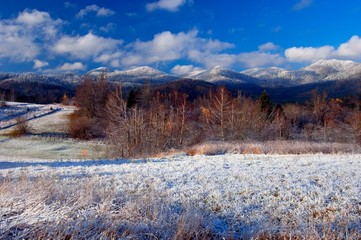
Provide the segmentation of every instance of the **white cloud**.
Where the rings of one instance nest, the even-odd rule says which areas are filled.
[[[337,50],[337,55],[341,57],[344,57],[352,59],[359,60],[361,59],[361,39],[360,37],[355,35],[356,36],[351,37],[351,38],[348,42],[341,44]]]
[[[24,10],[23,12],[19,14],[16,20],[19,24],[20,23],[28,25],[37,25],[46,22],[51,21],[51,19],[49,13],[45,12],[41,12],[37,10],[31,10],[33,11],[28,10]]]
[[[111,16],[115,14],[115,11],[114,11],[110,9],[105,8],[97,6],[98,5],[92,4],[94,5],[90,5],[79,11],[76,16],[78,18],[82,18],[89,14],[90,13],[94,13],[99,17],[104,17]]]
[[[198,37],[198,30],[193,30],[186,33],[182,32],[175,34],[167,31],[155,35],[153,39],[149,41],[137,41],[129,45],[127,55],[123,60],[123,64],[129,66],[154,63],[158,62],[175,60],[183,58],[190,58],[190,53],[195,50],[198,50],[202,52],[208,52],[212,53],[221,51],[233,47],[234,45],[226,42],[222,42],[218,40],[207,39]]]
[[[148,3],[146,6],[147,11],[153,11],[159,9],[161,9],[169,11],[178,11],[179,8],[183,5],[187,3],[187,0],[159,0],[159,1],[151,3]]]
[[[43,36],[47,38],[54,38],[58,32],[60,27],[63,23],[64,22],[60,19],[52,19],[49,14],[50,13],[46,12],[39,11],[35,9],[33,10],[25,10],[19,14],[15,21],[13,21],[27,29],[31,33],[37,36]]]
[[[76,8],[76,4],[74,4],[68,1],[64,2],[64,7],[67,8]]]
[[[123,52],[121,52],[120,50],[112,53],[104,53],[95,58],[94,61],[97,62],[105,64],[109,64],[113,67],[120,67],[121,65],[121,57],[123,56]]]
[[[95,58],[105,53],[111,53],[117,50],[122,41],[110,38],[105,38],[97,36],[91,33],[86,34],[88,35],[82,36],[77,36],[73,37],[69,36],[65,36],[58,40],[52,48],[52,51],[58,54],[64,54],[69,55],[74,58],[83,59]]]
[[[69,71],[84,70],[86,69],[85,65],[84,65],[80,62],[76,62],[74,63],[66,63],[59,67],[57,69],[61,71]]]
[[[266,51],[276,50],[278,46],[269,42],[258,47],[263,50],[259,51],[244,53],[226,53],[226,50],[233,48],[233,44],[226,42],[222,42],[218,40],[208,39],[199,37],[197,29],[188,32],[172,33],[167,31],[155,35],[153,39],[149,41],[138,41],[127,46],[127,51],[122,55],[121,62],[121,66],[134,66],[147,64],[151,64],[164,61],[171,61],[184,59],[208,68],[218,65],[224,67],[230,67],[240,64],[245,67],[273,66],[282,64],[286,61],[282,55],[263,52],[262,51]],[[195,70],[192,64],[183,66],[177,65],[171,70],[173,74],[180,75]]]
[[[338,59],[361,60],[361,38],[356,35],[350,38],[347,42],[343,43],[337,48],[327,45],[316,48],[314,47],[293,47],[285,50],[285,55],[289,62],[313,62],[322,59],[329,59],[333,58]]]
[[[311,6],[313,2],[313,0],[302,0],[298,2],[293,6],[292,10],[293,9],[295,11],[301,10]]]
[[[25,10],[19,13],[17,17],[13,19],[0,20],[0,58],[5,58],[17,62],[22,62],[31,61],[43,51],[48,42],[53,40],[58,34],[63,22],[59,19],[52,19],[49,14],[49,13],[36,10]]]
[[[284,57],[279,54],[266,53],[262,52],[249,52],[245,53],[241,53],[237,56],[237,60],[240,62],[243,67],[251,68],[258,67],[267,67],[278,66],[284,63],[285,61]]]
[[[279,46],[271,42],[268,42],[259,46],[258,47],[259,51],[262,52],[273,51],[279,49]]]
[[[194,65],[176,65],[171,69],[171,73],[177,76],[183,76],[195,71],[199,71],[203,70],[202,68],[193,66]]]
[[[41,60],[36,59],[32,62],[34,62],[34,64],[33,68],[36,69],[40,69],[44,67],[49,65],[49,63],[45,61],[41,61]]]
[[[259,52],[258,51],[254,52],[245,52],[237,54],[212,53],[203,52],[195,50],[191,54],[191,60],[196,62],[202,64],[208,68],[214,66],[231,67],[235,65],[239,65],[239,64],[243,67],[251,68],[255,67],[259,67],[274,66],[282,64],[285,62],[284,57],[279,54],[275,54]]]
[[[203,65],[208,68],[215,66],[228,67],[232,66],[233,65],[237,62],[237,55],[233,54],[220,53],[218,52],[202,51],[195,49],[189,52],[189,58],[190,60],[198,63]]]
[[[114,23],[109,23],[105,26],[100,27],[100,31],[108,33],[109,32],[114,31],[117,27],[118,26]]]
[[[285,57],[291,62],[313,62],[322,59],[327,59],[331,58],[335,56],[335,48],[332,46],[323,46],[318,48],[310,47],[295,47],[289,48],[285,50]]]
[[[24,62],[29,61],[35,58],[40,52],[40,47],[35,43],[31,37],[23,35],[20,35],[16,32],[6,32],[4,33],[1,29],[1,23],[0,26],[0,58],[7,58],[12,61],[19,62]]]
[[[96,15],[100,17],[104,17],[111,16],[115,14],[115,11],[108,9],[101,7],[103,8],[101,8],[97,11]]]

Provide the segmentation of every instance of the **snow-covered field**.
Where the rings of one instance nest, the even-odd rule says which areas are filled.
[[[75,108],[58,105],[36,105],[16,103],[9,103],[10,107],[0,108],[0,239],[130,239],[220,239],[259,238],[273,236],[296,236],[302,239],[361,239],[361,155],[354,154],[322,155],[269,155],[227,154],[212,156],[189,156],[182,154],[160,158],[133,160],[108,160],[104,157],[110,152],[107,146],[98,141],[84,142],[66,138],[67,115]],[[31,133],[20,138],[11,138],[7,134],[18,115],[27,118]]]
[[[16,123],[16,117],[22,117],[28,120],[39,118],[56,112],[61,110],[60,106],[55,104],[51,105],[50,104],[46,105],[36,104],[23,103],[13,102],[7,102],[7,107],[0,107],[0,130],[10,127]]]
[[[21,159],[25,158],[38,159],[68,159],[101,158],[107,155],[107,146],[99,141],[89,141],[85,142],[67,138],[66,135],[68,121],[67,116],[73,112],[75,108],[71,106],[65,106],[57,104],[50,104],[46,105],[10,102],[6,102],[8,106],[4,108],[0,108],[0,161],[10,159]],[[31,132],[26,136],[16,138],[6,135],[11,132],[16,122],[16,117],[24,117],[27,121]]]
[[[256,238],[262,236],[298,236],[305,239],[331,239],[337,237],[341,239],[361,239],[361,155],[229,155],[213,156],[189,156],[181,155],[170,157],[134,161],[122,160],[70,160],[66,161],[48,160],[0,160],[0,238],[91,238],[96,239],[103,238],[151,239],[188,238],[190,233],[195,238]]]

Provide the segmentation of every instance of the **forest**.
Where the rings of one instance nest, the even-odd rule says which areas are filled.
[[[275,104],[271,101],[272,97],[265,90],[257,99],[246,96],[240,92],[236,95],[223,86],[212,88],[202,95],[189,97],[187,92],[175,89],[164,91],[157,90],[148,85],[125,92],[122,87],[109,82],[103,74],[97,79],[84,76],[72,99],[65,95],[61,101],[65,104],[75,104],[79,109],[69,116],[68,135],[74,138],[83,139],[103,139],[111,144],[115,156],[128,157],[137,157],[155,154],[173,149],[185,149],[200,143],[216,141],[221,142],[261,142],[278,140],[316,142],[331,142],[357,144],[361,141],[361,103],[358,98],[329,98],[326,92],[312,91],[310,99],[303,104],[289,103]]]

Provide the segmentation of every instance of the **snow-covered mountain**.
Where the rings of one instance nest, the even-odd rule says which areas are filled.
[[[347,60],[336,60],[320,60],[306,67],[302,68],[298,70],[286,70],[286,69],[271,67],[273,68],[258,68],[250,69],[240,72],[242,73],[265,81],[266,85],[271,86],[273,85],[290,86],[300,85],[310,83],[315,83],[327,81],[344,80],[349,80],[354,79],[361,78],[361,63],[356,62]]]
[[[28,72],[24,73],[0,73],[0,82],[2,85],[6,83],[12,82],[13,83],[34,83],[54,85],[58,86],[67,85],[74,85],[74,86],[78,84],[80,80],[80,76],[74,73],[63,73],[43,74],[45,75]]]
[[[186,76],[187,79],[202,80],[217,85],[225,85],[231,88],[235,87],[242,88],[247,84],[261,88],[284,86],[282,87],[297,86],[312,83],[321,83],[327,81],[331,81],[354,80],[361,79],[361,63],[343,60],[320,60],[306,67],[296,70],[288,70],[281,68],[274,67],[268,68],[256,68],[250,69],[240,72],[235,71],[218,66],[205,70],[193,72]],[[147,66],[143,66],[129,70],[119,70],[111,71],[105,67],[100,67],[92,70],[85,74],[95,78],[103,74],[111,81],[120,83],[124,86],[132,87],[141,85],[145,83],[152,85],[156,85],[173,82],[182,79]],[[13,88],[30,83],[52,88],[63,87],[74,89],[81,81],[82,76],[75,73],[54,73],[48,74],[26,73],[0,73],[0,88],[5,89]]]
[[[141,85],[145,83],[154,84],[160,84],[178,80],[179,78],[168,74],[147,66],[143,66],[128,70],[121,71],[117,70],[109,73],[107,69],[103,67],[95,69],[87,73],[88,75],[93,76],[98,76],[103,73],[106,74],[107,79],[111,81],[118,82],[122,83],[123,85],[128,86]]]
[[[320,60],[315,63],[311,65],[304,68],[303,69],[304,71],[308,71],[313,72],[316,74],[319,79],[330,80],[335,80],[352,79],[357,78],[361,76],[361,63],[356,62],[348,60]]]
[[[188,78],[202,80],[212,83],[217,84],[233,84],[246,83],[257,84],[261,82],[262,80],[257,79],[251,76],[228,69],[220,67],[221,66],[216,66],[207,70],[194,72],[185,77]]]

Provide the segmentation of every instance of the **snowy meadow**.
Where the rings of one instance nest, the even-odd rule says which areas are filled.
[[[330,142],[284,141],[246,142],[239,141],[217,142],[206,142],[183,149],[157,153],[152,157],[129,160],[124,158],[109,159],[110,146],[99,140],[86,141],[69,138],[67,132],[68,116],[74,112],[74,107],[58,105],[35,105],[11,103],[0,113],[0,239],[361,239],[361,227],[361,157],[358,144]],[[14,119],[19,116],[26,118],[30,131],[22,137],[12,137],[8,134],[15,128]]]
[[[47,160],[16,160],[2,161],[0,165],[0,239],[42,238],[83,239],[112,239],[116,238],[137,239],[240,239],[259,239],[283,237],[301,239],[361,239],[361,171],[361,155],[252,155],[226,154],[213,156],[196,156],[176,155],[171,157],[136,160],[71,160],[67,161]]]

